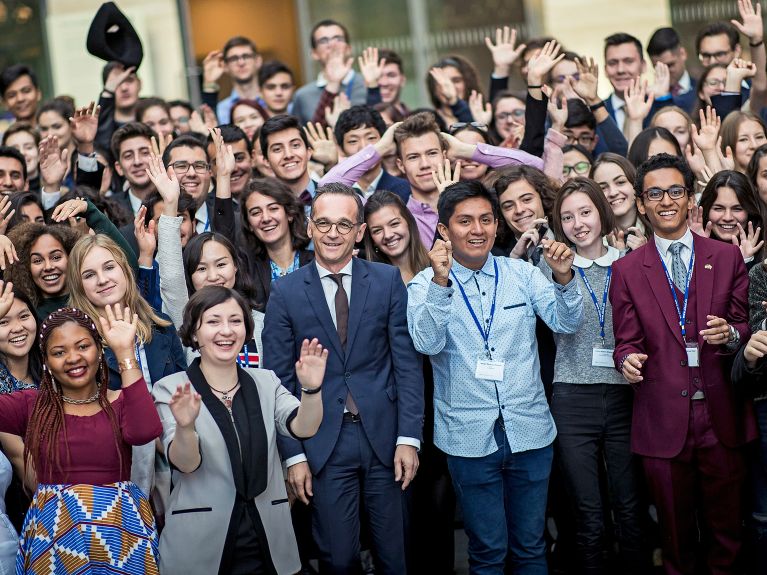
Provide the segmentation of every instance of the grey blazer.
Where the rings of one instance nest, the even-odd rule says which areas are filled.
[[[235,499],[236,492],[226,443],[210,412],[203,402],[195,426],[200,441],[201,465],[192,473],[183,473],[174,469],[172,476],[173,485],[165,518],[166,522],[160,538],[160,572],[164,575],[189,575],[193,573],[213,574],[218,573]],[[300,570],[301,565],[292,524],[282,468],[276,442],[276,433],[287,435],[286,419],[301,403],[283,387],[272,370],[246,369],[257,385],[268,442],[268,482],[266,490],[254,499],[266,534],[271,558],[278,574],[292,574]],[[186,372],[178,372],[155,383],[152,392],[163,426],[162,442],[166,451],[175,434],[176,423],[168,404],[178,385],[189,382]]]

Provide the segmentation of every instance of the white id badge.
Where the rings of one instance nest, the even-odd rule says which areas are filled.
[[[486,359],[478,359],[476,364],[475,377],[479,379],[497,381],[503,381],[504,369],[504,362],[488,360]]]
[[[689,341],[686,345],[686,351],[687,357],[688,367],[699,367],[699,354],[698,349],[696,344]]]
[[[613,358],[614,349],[608,348],[594,347],[592,351],[592,367],[603,367],[614,368],[615,364]]]

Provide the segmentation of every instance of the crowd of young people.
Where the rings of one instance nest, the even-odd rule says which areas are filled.
[[[602,57],[613,94],[600,99],[595,55],[566,51],[553,37],[519,41],[508,26],[485,40],[494,71],[486,92],[472,61],[448,54],[431,67],[426,82],[433,107],[413,110],[400,99],[406,80],[401,57],[384,46],[368,48],[354,61],[347,27],[334,20],[319,21],[311,30],[311,56],[322,68],[316,80],[297,88],[293,71],[280,61],[264,62],[252,40],[237,36],[203,59],[203,106],[142,95],[138,71],[116,61],[106,64],[99,99],[82,107],[63,95],[44,102],[34,71],[20,62],[0,72],[0,95],[13,120],[0,145],[0,550],[0,572],[34,573],[451,574],[455,566],[454,527],[461,523],[468,537],[469,571],[474,574],[767,573],[767,219],[767,61],[760,4],[737,0],[738,20],[708,24],[694,43],[703,72],[695,79],[687,69],[687,53],[674,28],[658,28],[646,44],[654,82],[647,79],[643,42],[622,31],[606,38]],[[527,91],[508,91],[510,78],[518,74]],[[217,82],[226,74],[235,88],[224,96]]]

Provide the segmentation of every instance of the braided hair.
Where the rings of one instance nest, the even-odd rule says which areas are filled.
[[[63,391],[56,383],[46,362],[48,341],[54,331],[67,323],[72,322],[88,331],[99,351],[99,363],[96,375],[98,394],[98,404],[110,420],[122,469],[122,452],[120,448],[122,436],[114,411],[107,397],[109,372],[99,333],[93,320],[84,312],[76,308],[62,308],[50,314],[40,326],[40,349],[43,360],[43,372],[36,401],[28,423],[24,446],[24,457],[25,465],[32,462],[39,475],[43,461],[48,462],[48,478],[37,477],[41,483],[51,483],[54,468],[62,474],[63,470],[60,459],[60,445],[59,436],[63,431],[63,442],[67,450],[67,464],[69,464],[69,452],[64,413]]]

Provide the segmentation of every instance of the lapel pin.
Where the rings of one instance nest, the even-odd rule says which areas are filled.
[[[705,264],[704,268],[708,270],[711,270],[712,269],[712,265],[710,264]]]

